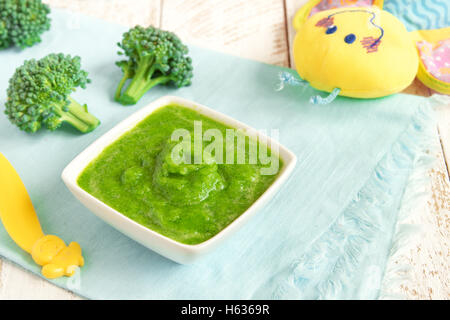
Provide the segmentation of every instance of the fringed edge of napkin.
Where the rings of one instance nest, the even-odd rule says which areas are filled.
[[[434,150],[440,148],[438,141],[436,137],[437,129],[435,121],[428,121],[418,144],[420,149],[414,164],[414,168],[408,182],[402,201],[401,207],[399,212],[394,235],[380,291],[379,299],[407,299],[406,293],[403,289],[407,287],[413,280],[411,272],[412,268],[409,261],[411,250],[416,247],[423,241],[423,237],[427,231],[424,226],[420,223],[420,219],[415,218],[419,214],[429,211],[426,202],[431,190],[429,170],[433,167],[436,159]],[[434,95],[430,100],[430,106],[425,117],[434,119],[432,107],[437,105],[450,104],[450,98],[442,95]]]
[[[328,231],[321,235],[301,257],[292,264],[290,275],[279,284],[272,295],[272,299],[341,299],[352,285],[354,273],[364,264],[372,246],[376,247],[377,237],[386,230],[391,230],[396,224],[397,215],[393,216],[388,208],[398,207],[405,195],[405,201],[418,198],[418,191],[424,182],[419,173],[411,175],[413,169],[425,172],[431,167],[432,159],[428,151],[434,140],[436,127],[431,107],[426,102],[413,117],[410,125],[379,163],[364,187],[359,192],[354,199],[332,225]],[[388,267],[383,271],[377,266],[368,271],[368,279],[364,279],[361,288],[355,288],[360,299],[377,298],[383,291],[382,298],[394,289],[398,270],[393,266],[395,258],[406,251],[404,244],[411,235],[417,233],[416,229],[402,224],[403,216],[398,223],[394,235],[394,244],[390,252]],[[407,181],[411,183],[406,193],[393,190],[398,183]],[[408,210],[405,206],[402,215],[414,210]],[[397,275],[403,279],[403,275]]]

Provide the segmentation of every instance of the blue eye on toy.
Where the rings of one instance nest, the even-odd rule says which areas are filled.
[[[356,36],[353,34],[348,34],[344,39],[345,42],[349,44],[351,44],[356,40]]]
[[[336,32],[337,30],[337,26],[333,25],[331,26],[329,26],[326,31],[326,34],[332,34]]]

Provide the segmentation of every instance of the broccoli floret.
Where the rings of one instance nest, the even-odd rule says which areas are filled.
[[[122,70],[124,75],[117,89],[115,96],[115,100],[125,105],[135,104],[149,90],[153,87],[159,84],[172,84],[177,87],[190,86],[193,75],[192,59],[187,56],[188,49],[174,33],[162,30],[151,26],[147,28],[137,26],[123,34],[122,42],[117,44],[123,51],[117,53],[126,56],[130,59],[120,61],[116,63]],[[122,92],[125,85],[130,78],[131,80],[126,89]]]
[[[89,81],[87,71],[81,70],[80,57],[61,54],[51,54],[39,60],[32,59],[27,61],[16,70],[9,83],[5,113],[13,124],[17,125],[20,129],[29,132],[35,132],[44,126],[52,131],[60,127],[63,122],[67,122],[84,133],[92,131],[100,124],[99,120],[88,112],[86,105],[81,105],[69,96],[78,87],[85,88]]]
[[[0,0],[0,50],[14,46],[22,48],[30,47],[41,41],[41,34],[50,29],[50,19],[47,17],[50,12],[49,7],[41,2],[41,0]]]

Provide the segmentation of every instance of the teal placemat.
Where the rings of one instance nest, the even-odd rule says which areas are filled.
[[[44,131],[31,135],[20,131],[8,122],[5,116],[0,116],[0,150],[15,166],[27,187],[46,233],[56,234],[66,241],[78,241],[83,248],[86,264],[75,278],[52,281],[87,298],[177,298],[184,299],[211,298],[236,299],[259,298],[377,298],[380,279],[368,279],[367,270],[376,270],[382,275],[390,246],[399,202],[417,151],[417,144],[427,122],[425,113],[429,103],[429,99],[398,94],[384,99],[362,100],[339,98],[330,105],[316,106],[308,103],[309,96],[318,93],[309,88],[290,87],[278,93],[274,90],[281,68],[197,48],[191,47],[195,76],[193,86],[176,90],[163,87],[154,88],[136,106],[124,107],[114,102],[112,97],[122,73],[113,63],[118,59],[116,45],[126,28],[94,19],[56,10],[52,14],[52,30],[44,35],[42,43],[25,51],[9,50],[0,52],[0,103],[4,105],[8,79],[25,59],[41,57],[53,51],[81,55],[83,67],[89,71],[93,83],[85,90],[79,90],[73,95],[79,102],[88,104],[91,112],[102,120],[102,125],[95,131],[84,136],[67,127],[52,133]],[[242,229],[214,252],[194,265],[184,266],[168,260],[136,243],[98,219],[77,201],[66,188],[60,178],[61,171],[78,153],[124,118],[155,99],[166,94],[177,95],[202,103],[259,129],[280,129],[280,142],[297,154],[298,164],[291,178],[274,199]],[[7,235],[4,228],[0,228],[0,255],[35,273],[40,271],[30,257],[18,248]]]

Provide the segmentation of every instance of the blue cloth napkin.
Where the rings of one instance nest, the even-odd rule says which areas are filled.
[[[89,71],[92,82],[86,90],[78,90],[73,97],[82,103],[87,103],[92,113],[101,119],[102,125],[92,133],[83,135],[68,127],[53,132],[41,131],[33,135],[22,132],[7,121],[6,116],[0,116],[0,149],[20,173],[30,194],[45,232],[58,235],[66,241],[78,241],[82,246],[86,264],[74,278],[61,278],[52,282],[85,297],[109,299],[192,299],[313,298],[377,298],[391,242],[399,203],[410,171],[420,148],[423,134],[430,121],[427,114],[431,101],[425,98],[400,94],[382,99],[366,100],[339,98],[330,105],[316,106],[308,102],[309,96],[319,93],[308,87],[289,87],[279,92],[275,92],[279,72],[287,69],[222,54],[191,46],[195,77],[192,86],[176,90],[164,87],[155,87],[135,106],[125,107],[113,101],[114,91],[121,77],[121,70],[113,64],[118,59],[116,45],[126,28],[87,17],[53,9],[51,31],[46,33],[41,44],[23,51],[12,49],[0,52],[0,104],[4,105],[8,80],[15,70],[25,59],[39,58],[53,51],[81,55],[83,67]],[[124,118],[159,97],[168,94],[188,98],[227,114],[258,129],[280,129],[280,142],[297,154],[298,163],[293,175],[273,200],[236,234],[204,259],[193,265],[179,265],[145,248],[101,221],[75,199],[60,180],[61,171],[78,153]],[[37,274],[40,270],[26,253],[19,249],[0,226],[0,255]]]

